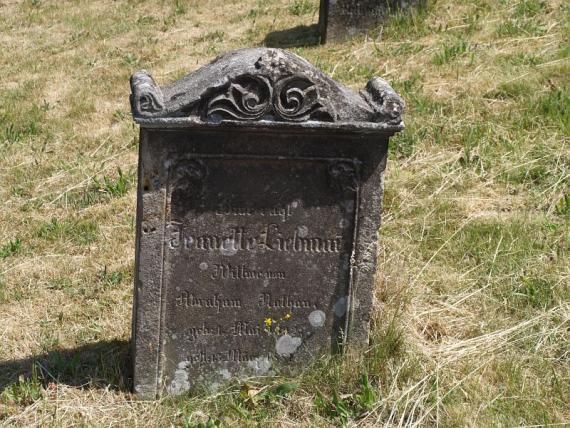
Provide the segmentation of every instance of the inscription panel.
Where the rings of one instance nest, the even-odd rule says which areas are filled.
[[[311,359],[335,351],[345,329],[350,281],[350,265],[358,197],[357,165],[351,161],[335,159],[303,159],[228,158],[212,156],[179,160],[170,167],[166,212],[163,299],[162,347],[160,367],[164,384],[158,386],[172,393],[179,393],[197,384],[222,382],[234,376],[267,375],[306,366]]]

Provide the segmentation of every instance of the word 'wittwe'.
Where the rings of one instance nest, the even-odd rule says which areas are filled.
[[[272,223],[264,227],[259,234],[240,227],[230,229],[228,233],[222,236],[212,234],[196,235],[190,234],[179,225],[179,229],[171,233],[169,244],[170,249],[183,248],[187,250],[218,251],[225,255],[231,255],[238,251],[269,251],[315,253],[339,253],[342,249],[342,236],[336,236],[332,238],[311,237],[307,236],[306,228],[299,227],[293,232],[293,236],[286,236],[280,230],[277,224]]]
[[[291,203],[268,208],[263,208],[243,207],[235,206],[228,202],[224,202],[216,211],[216,215],[221,216],[242,216],[246,217],[251,216],[274,217],[279,217],[283,223],[287,220],[287,218],[292,216],[295,209],[301,206],[300,201],[293,201]]]
[[[285,272],[279,271],[273,271],[267,270],[267,271],[252,269],[248,268],[246,265],[214,264],[213,271],[210,276],[213,279],[224,279],[237,280],[242,279],[246,280],[265,279],[271,279],[284,280],[286,276]]]

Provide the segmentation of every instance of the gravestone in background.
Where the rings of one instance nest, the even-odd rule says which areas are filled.
[[[332,80],[303,59],[285,51],[261,48],[233,51],[176,82],[160,88],[144,70],[132,76],[132,113],[141,130],[138,196],[135,294],[133,328],[134,390],[142,397],[151,398],[167,393],[177,394],[201,384],[213,387],[232,378],[297,372],[320,356],[337,352],[345,345],[366,345],[372,303],[383,176],[389,137],[402,129],[403,101],[382,78],[373,78],[359,95]]]
[[[427,0],[321,0],[320,4],[319,27],[319,31],[322,43],[336,41],[341,41],[347,38],[366,32],[379,26],[390,12],[407,9],[413,6],[421,6],[426,4]]]

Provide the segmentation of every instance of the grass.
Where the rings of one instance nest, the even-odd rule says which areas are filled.
[[[48,241],[64,244],[70,241],[79,245],[87,245],[96,241],[97,237],[97,224],[92,220],[88,220],[68,219],[60,220],[54,217],[49,221],[41,223],[35,232],[35,237]]]
[[[560,0],[440,0],[409,14],[399,12],[368,35],[338,44],[298,47],[293,50],[351,88],[360,90],[374,74],[388,79],[407,101],[406,130],[392,140],[387,169],[374,322],[369,349],[320,360],[298,378],[255,379],[229,385],[213,395],[203,392],[151,402],[137,402],[130,393],[129,348],[133,280],[135,195],[138,132],[129,115],[128,78],[137,68],[148,68],[161,84],[175,80],[230,49],[262,45],[268,34],[316,23],[318,0],[246,0],[238,2],[175,1],[129,2],[57,2],[37,0],[0,4],[0,93],[0,339],[0,425],[13,426],[237,426],[561,426],[570,422],[570,139],[570,49],[570,8]]]
[[[18,237],[16,239],[8,241],[6,244],[1,247],[0,248],[0,260],[5,259],[9,257],[14,255],[20,251],[21,247],[21,241]]]
[[[10,385],[3,390],[1,395],[2,401],[21,406],[31,405],[42,397],[42,388],[35,365],[33,369],[31,377],[27,378],[23,376],[19,377],[17,382]]]
[[[295,16],[300,16],[315,13],[318,9],[318,5],[314,1],[310,0],[294,0],[291,4],[288,9],[289,13]]]
[[[462,39],[449,43],[443,43],[440,50],[434,57],[434,63],[437,65],[441,65],[446,64],[450,62],[456,58],[461,56],[467,53],[469,49],[468,43],[464,40],[460,40]]]

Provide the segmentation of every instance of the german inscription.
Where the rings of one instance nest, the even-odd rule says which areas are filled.
[[[230,375],[255,375],[275,373],[281,362],[294,368],[315,354],[330,353],[342,337],[346,314],[345,304],[350,282],[350,261],[354,228],[357,189],[356,182],[357,165],[350,161],[335,159],[324,160],[306,159],[250,159],[211,157],[181,160],[171,168],[168,190],[170,216],[167,220],[167,248],[165,259],[166,302],[164,324],[164,378],[168,391],[177,393],[201,381],[220,382]],[[183,181],[189,170],[198,171],[189,183]]]

